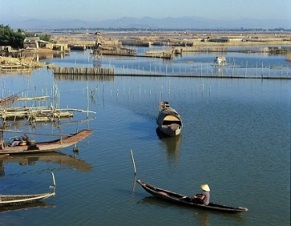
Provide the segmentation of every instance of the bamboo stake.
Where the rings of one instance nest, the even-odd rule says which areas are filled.
[[[134,169],[134,175],[136,175],[136,167],[134,158],[132,148],[131,150],[131,157]]]

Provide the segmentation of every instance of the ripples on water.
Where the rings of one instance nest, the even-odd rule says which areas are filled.
[[[63,120],[59,126],[40,124],[35,128],[28,127],[29,132],[62,133],[69,133],[82,128],[94,129],[94,134],[79,144],[79,154],[72,154],[72,148],[67,148],[61,151],[68,157],[55,156],[54,161],[44,160],[44,156],[31,156],[29,160],[21,158],[2,160],[1,193],[43,192],[48,190],[51,180],[49,171],[55,171],[57,183],[57,196],[44,202],[54,206],[29,207],[25,210],[1,212],[1,225],[23,225],[27,218],[32,225],[193,225],[286,225],[290,223],[290,108],[291,90],[290,80],[209,79],[130,77],[91,78],[89,82],[83,79],[74,79],[54,78],[51,71],[41,69],[33,72],[31,76],[17,75],[13,76],[1,75],[0,81],[6,89],[1,92],[18,92],[24,90],[27,96],[50,94],[53,86],[57,87],[60,95],[57,101],[61,108],[70,108],[89,109],[97,114],[76,113],[72,120]],[[211,200],[235,206],[245,206],[249,208],[249,212],[237,215],[210,212],[173,205],[154,199],[137,185],[134,184],[133,168],[129,149],[133,150],[137,168],[137,177],[160,187],[190,195],[199,192],[199,184],[206,182],[211,186]],[[168,139],[157,136],[155,120],[158,110],[158,104],[161,99],[166,100],[181,114],[184,125],[181,136]],[[86,60],[86,56],[75,53],[68,59],[54,59],[56,63],[69,60],[68,65],[73,65]],[[14,123],[11,128],[26,129],[27,123]],[[92,120],[75,123],[79,120],[84,120],[87,116]],[[40,103],[25,103],[35,106]]]

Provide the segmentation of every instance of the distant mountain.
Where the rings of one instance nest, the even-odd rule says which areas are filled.
[[[206,28],[212,28],[216,26],[213,23],[216,21],[201,19],[202,18],[191,17],[171,18],[173,17],[162,18],[160,19],[148,17],[139,18],[127,17],[123,17],[123,18],[116,20],[109,20],[103,21],[98,23],[98,27],[111,28],[138,28],[167,29],[182,29],[193,28],[191,29],[199,28],[197,29]]]
[[[126,17],[122,17],[124,18],[99,21],[69,20],[47,19],[36,19],[5,21],[0,23],[5,25],[9,25],[13,28],[30,29],[49,29],[72,28],[112,28],[116,29],[121,28],[129,28],[152,29],[240,29],[241,27],[246,28],[262,28],[266,29],[279,28],[291,29],[291,24],[284,20],[275,20],[271,19],[265,20],[242,19],[238,20],[221,20],[209,19],[194,17],[186,17],[172,18],[174,17],[160,18],[144,17],[140,18]]]
[[[15,28],[28,29],[50,29],[69,28],[75,28],[88,27],[89,25],[90,24],[85,21],[79,20],[66,20],[48,19],[29,19],[25,20],[17,21],[13,21],[10,23],[5,23],[11,25],[9,26]]]

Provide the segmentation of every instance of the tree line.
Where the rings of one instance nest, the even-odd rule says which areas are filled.
[[[14,48],[23,48],[24,39],[27,37],[33,37],[37,36],[41,38],[39,39],[46,41],[50,41],[51,36],[47,34],[41,35],[37,35],[29,33],[27,33],[20,29],[15,30],[11,29],[9,25],[0,25],[0,46],[10,46]]]

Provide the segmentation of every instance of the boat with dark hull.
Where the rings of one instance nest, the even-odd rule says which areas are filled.
[[[55,177],[53,172],[51,172],[52,176],[53,184],[52,189],[53,187],[53,191],[51,192],[36,194],[29,194],[11,195],[0,195],[0,207],[4,206],[17,205],[25,204],[27,203],[38,202],[40,201],[56,195],[55,186],[56,188]]]
[[[24,142],[21,141],[18,145],[13,145],[13,143],[7,143],[0,139],[0,154],[18,154],[33,153],[50,152],[58,150],[74,145],[80,141],[84,139],[93,133],[93,130],[84,129],[80,131],[72,134],[66,135],[61,136],[61,138],[55,140],[43,142],[36,142],[29,140],[28,140]],[[4,131],[0,131],[0,133],[2,132]]]
[[[151,194],[155,197],[179,204],[187,206],[201,208],[211,210],[221,211],[226,212],[233,213],[244,212],[248,211],[248,209],[244,207],[233,207],[220,204],[218,204],[211,202],[207,205],[201,204],[194,201],[191,197],[180,194],[170,191],[153,186],[140,180],[137,180],[137,183],[141,185],[147,192]]]
[[[170,106],[168,102],[164,101],[161,101],[159,107],[159,113],[157,119],[156,117],[157,126],[158,124],[158,129],[163,133],[168,136],[176,136],[180,134],[182,129],[183,124],[180,116],[177,111]]]

